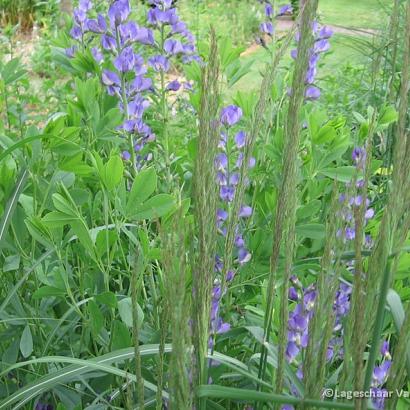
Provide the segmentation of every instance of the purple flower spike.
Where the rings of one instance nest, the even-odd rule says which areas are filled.
[[[273,15],[273,8],[271,4],[270,3],[266,3],[265,6],[265,15],[269,18],[271,18]]]
[[[273,24],[270,22],[265,22],[260,24],[260,30],[261,32],[269,35],[272,36],[274,31]]]
[[[87,18],[86,11],[84,10],[78,9],[74,9],[73,14],[74,20],[77,24],[81,26],[86,22]]]
[[[326,39],[322,39],[317,41],[316,41],[314,45],[314,51],[317,53],[322,53],[328,51],[330,48],[330,44],[328,40]]]
[[[384,341],[382,344],[380,351],[380,352],[383,356],[385,358],[388,360],[391,360],[391,356],[389,350],[389,345],[388,341]]]
[[[312,84],[314,81],[317,73],[317,69],[314,67],[313,68],[309,68],[306,75],[306,80],[305,80],[307,84]]]
[[[108,70],[103,70],[102,75],[102,81],[104,85],[109,86],[119,86],[120,82],[120,80],[117,74]]]
[[[223,221],[225,221],[228,217],[228,212],[222,209],[218,209],[217,212],[217,219]]]
[[[242,206],[239,213],[239,217],[243,217],[246,218],[251,216],[252,214],[252,207],[248,206]]]
[[[89,11],[92,7],[92,2],[89,0],[80,0],[79,3],[79,9],[85,12]]]
[[[169,62],[167,58],[161,55],[156,55],[158,56],[151,57],[148,61],[152,68],[157,72],[163,71],[166,72],[169,70],[170,66]]]
[[[234,105],[230,105],[222,109],[220,120],[221,120],[222,124],[226,126],[230,126],[234,125],[240,120],[242,116],[242,112],[241,108]]]
[[[122,154],[122,159],[125,161],[129,161],[131,157],[131,154],[127,151],[123,151]]]
[[[100,50],[95,47],[93,47],[92,49],[91,47],[91,52],[95,60],[98,64],[102,62],[104,57]]]
[[[111,36],[107,35],[103,35],[101,38],[101,44],[104,49],[112,51],[116,49],[116,43],[115,39]]]
[[[354,228],[347,227],[345,232],[345,236],[347,240],[353,240],[355,237],[355,232]]]
[[[299,296],[295,288],[293,286],[289,288],[288,298],[293,301],[298,301],[299,297]]]
[[[291,341],[292,342],[288,342],[286,350],[286,357],[288,361],[288,362],[292,362],[295,359],[299,352],[299,349],[295,342]]]
[[[224,170],[227,168],[228,164],[228,159],[225,153],[222,153],[218,154],[215,160],[215,164],[218,170]]]
[[[352,152],[352,159],[358,168],[363,168],[365,164],[366,158],[366,151],[364,148],[360,147],[355,147]]]
[[[392,362],[389,360],[385,360],[380,366],[376,366],[374,369],[373,374],[373,380],[376,385],[380,385],[384,384],[388,374]]]
[[[306,88],[305,95],[306,99],[311,100],[317,100],[320,96],[321,95],[320,91],[317,87],[313,86],[310,86]]]
[[[231,326],[229,325],[231,324],[223,322],[220,318],[216,332],[217,334],[221,334],[225,333],[229,331]]]
[[[139,95],[137,95],[137,97],[128,104],[128,111],[130,115],[136,118],[141,119],[144,112],[149,106],[150,105],[149,101],[144,99]]]
[[[143,27],[138,30],[138,33],[136,37],[136,41],[146,45],[154,45],[154,43],[155,43],[153,34],[151,30]]]
[[[250,261],[251,257],[251,254],[244,248],[240,248],[238,251],[238,260],[240,265],[242,265]]]
[[[235,136],[235,143],[237,147],[239,149],[244,147],[246,142],[246,133],[243,131],[239,131]]]
[[[92,32],[99,34],[105,33],[107,29],[107,27],[105,19],[101,14],[99,14],[97,20],[91,19],[87,21],[87,29]]]
[[[72,46],[70,47],[66,49],[65,48],[65,53],[67,57],[72,58],[74,57],[75,53],[76,52],[78,48],[76,46]]]
[[[167,54],[172,55],[176,55],[184,52],[184,49],[182,44],[179,40],[171,39],[167,39],[164,43],[164,50]]]
[[[117,70],[124,73],[127,72],[131,71],[138,62],[138,57],[134,52],[132,48],[133,47],[125,47],[121,52],[115,59],[114,61],[114,65]]]
[[[173,81],[169,83],[166,87],[167,90],[171,91],[175,91],[175,92],[179,90],[181,86],[181,85],[178,80],[173,80]]]
[[[235,239],[235,246],[238,248],[243,248],[245,246],[245,242],[242,236],[243,235],[237,235]]]
[[[141,75],[140,76],[136,76],[131,86],[131,89],[133,93],[139,93],[148,90],[152,87],[152,79],[148,78]]]
[[[220,197],[223,201],[228,202],[232,202],[234,198],[235,190],[235,188],[231,186],[221,186],[220,191]]]
[[[73,39],[77,40],[81,40],[83,33],[80,27],[75,25],[70,31],[70,35]]]
[[[111,5],[108,11],[108,16],[110,20],[111,25],[113,28],[120,25],[122,23],[127,19],[130,13],[130,9],[129,2],[128,0],[115,0]]]
[[[292,6],[289,4],[283,6],[279,9],[278,16],[282,16],[286,14],[289,14],[293,12]]]
[[[319,38],[324,39],[325,39],[329,38],[333,36],[333,31],[330,27],[326,26],[325,26],[321,28],[319,32]]]
[[[232,282],[232,281],[234,277],[236,272],[232,270],[229,270],[226,275],[226,281],[228,282]]]
[[[185,22],[180,21],[172,25],[172,30],[171,30],[173,34],[182,33],[186,32],[187,31],[187,27]]]

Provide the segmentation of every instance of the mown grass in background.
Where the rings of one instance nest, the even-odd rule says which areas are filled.
[[[393,0],[320,0],[319,5],[319,17],[324,23],[338,25],[346,27],[350,27],[366,29],[379,29],[381,24],[387,21],[386,10],[393,5]]]

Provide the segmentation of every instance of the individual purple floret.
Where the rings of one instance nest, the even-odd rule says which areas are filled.
[[[280,8],[277,15],[280,16],[286,15],[287,14],[291,14],[293,11],[292,5],[288,4],[285,5],[281,7]]]
[[[232,126],[239,122],[242,117],[242,112],[241,108],[233,105],[230,105],[222,109],[220,119],[222,124],[226,126]]]
[[[271,36],[273,35],[274,29],[272,22],[264,22],[260,24],[260,31],[263,33],[267,34]]]

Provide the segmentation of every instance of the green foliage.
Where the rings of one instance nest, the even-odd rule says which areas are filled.
[[[97,65],[88,46],[69,59],[64,49],[72,45],[68,27],[60,30],[54,23],[55,2],[0,1],[1,20],[27,28],[36,20],[44,27],[32,61],[25,65],[19,57],[10,26],[7,31],[6,51],[0,57],[0,409],[34,408],[39,403],[51,403],[56,409],[161,408],[165,402],[172,408],[225,409],[241,410],[249,406],[259,409],[280,404],[326,408],[353,408],[355,403],[322,397],[322,388],[354,390],[361,379],[363,390],[370,386],[374,367],[381,363],[380,342],[389,339],[393,365],[386,387],[407,389],[410,369],[409,212],[410,172],[408,162],[408,95],[399,62],[404,61],[406,48],[400,37],[404,32],[403,1],[396,16],[398,31],[380,32],[373,45],[366,34],[339,33],[330,41],[334,52],[320,62],[317,84],[323,95],[317,102],[304,101],[306,57],[295,63],[287,56],[295,35],[282,32],[270,48],[247,49],[265,16],[258,1],[178,0],[178,7],[199,39],[199,51],[204,63],[175,64],[163,80],[193,81],[193,92],[151,93],[144,119],[157,137],[139,152],[135,170],[124,155],[123,111],[115,95],[108,95],[100,80],[103,68],[113,69],[108,60]],[[234,103],[243,110],[242,120],[227,131],[233,135],[245,129],[248,139],[238,171],[237,195],[228,208],[226,225],[217,220],[219,201],[215,162],[221,131],[217,120],[222,107]],[[308,288],[317,292],[306,350],[293,361],[286,360],[289,309],[293,311]],[[357,229],[356,240],[348,241],[345,234],[344,197],[359,202],[358,196],[368,197],[375,215],[365,223],[358,205],[351,215]],[[369,18],[378,27],[374,2],[367,0],[349,7],[350,24],[361,28]],[[335,324],[334,298],[340,283],[353,287],[349,312]],[[324,22],[345,23],[346,3],[321,1],[318,7]],[[210,317],[217,287],[222,289],[217,315],[228,331],[210,334]],[[331,362],[323,359],[330,336],[345,334],[344,359],[336,348]],[[242,266],[235,244],[242,238],[253,258]],[[367,164],[360,166],[352,160],[353,148],[366,146]],[[250,218],[237,217],[244,203],[253,207]],[[399,398],[387,405],[407,410],[408,399]],[[134,15],[140,21],[146,6],[140,5]],[[370,247],[363,239],[371,234],[376,244]],[[288,292],[291,285],[298,294],[298,301]],[[222,268],[215,264],[216,254],[223,260]],[[236,275],[228,281],[226,274],[232,269]],[[211,22],[217,34],[208,35]],[[161,77],[149,72],[154,82]],[[286,90],[293,84],[291,99]]]

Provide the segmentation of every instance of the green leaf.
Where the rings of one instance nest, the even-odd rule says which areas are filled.
[[[112,350],[116,350],[126,348],[132,346],[132,342],[130,332],[127,326],[122,322],[114,319],[113,323],[113,327],[111,339],[111,346]]]
[[[26,74],[26,71],[21,63],[19,58],[14,58],[5,64],[1,72],[1,76],[3,80],[5,85],[9,85],[18,80]]]
[[[313,224],[307,224],[296,226],[296,233],[303,237],[313,239],[323,239],[325,236],[325,226],[322,224],[317,224],[311,223]]]
[[[1,358],[1,362],[2,366],[0,364],[0,369],[4,368],[3,367],[12,365],[16,363],[18,358],[19,350],[19,340],[17,339],[13,339],[7,349],[3,352],[3,354]]]
[[[20,194],[22,193],[25,187],[27,180],[29,174],[26,168],[21,174],[9,199],[7,203],[4,211],[2,216],[0,220],[0,250],[4,243],[4,238],[5,236],[12,218],[19,199]]]
[[[36,290],[33,294],[33,299],[40,299],[46,297],[65,297],[66,293],[66,291],[62,289],[51,286],[43,286]]]
[[[90,372],[101,371],[121,377],[128,381],[136,382],[136,376],[128,371],[123,370],[111,365],[111,363],[121,363],[134,357],[134,347],[112,352],[96,358],[85,360],[61,356],[42,357],[24,362],[19,362],[0,373],[0,376],[7,374],[14,369],[42,363],[70,363],[73,364],[58,370],[53,369],[50,373],[44,376],[8,395],[5,399],[0,402],[0,410],[16,410],[22,407],[27,400],[37,396],[56,387],[73,381]],[[145,345],[140,347],[140,352],[141,356],[157,355],[159,351],[159,345]],[[156,393],[157,387],[144,379],[144,387]],[[167,353],[171,351],[171,345],[165,345],[164,351]],[[161,393],[165,399],[169,398],[166,392]]]
[[[148,168],[137,175],[134,181],[130,192],[128,198],[127,202],[126,211],[127,215],[132,215],[138,207],[140,205],[156,190],[157,186],[157,176],[154,168]]]
[[[160,194],[151,198],[140,206],[136,208],[134,213],[130,214],[132,218],[137,221],[145,219],[152,219],[160,217],[166,214],[172,210],[175,206],[175,202],[173,196],[166,194]]]
[[[336,131],[334,127],[328,125],[324,125],[318,132],[313,135],[313,142],[317,144],[323,144],[329,142],[330,142],[337,136]]]
[[[118,302],[118,306],[119,314],[121,319],[127,327],[132,328],[133,323],[132,308],[132,302],[130,297],[127,297]],[[144,319],[144,314],[139,304],[137,304],[138,316],[138,324],[139,328],[142,324]]]
[[[388,306],[389,306],[391,314],[393,318],[394,323],[397,333],[399,334],[405,318],[405,311],[399,295],[395,290],[389,289],[387,293],[386,300]],[[406,365],[408,378],[410,374],[410,342],[408,342],[407,352],[406,357]]]
[[[120,183],[122,179],[124,170],[123,161],[119,155],[114,155],[116,156],[112,156],[104,167],[105,172],[105,176],[104,181],[106,186],[108,190],[114,190]]]
[[[26,358],[30,356],[33,351],[33,341],[32,336],[29,325],[26,325],[26,326],[23,331],[20,341],[20,350],[24,358]]]
[[[95,337],[98,335],[102,328],[104,324],[104,318],[102,313],[98,306],[94,300],[90,300],[88,304],[89,318],[90,325],[92,333]]]
[[[355,167],[351,166],[343,166],[335,168],[330,168],[320,169],[319,173],[332,179],[339,180],[337,181],[344,182],[348,182],[352,181],[352,180],[357,173],[358,175],[359,173],[358,178],[360,178],[360,173]]]
[[[338,403],[334,401],[324,401],[305,398],[300,398],[292,396],[288,396],[277,394],[262,392],[255,390],[214,385],[200,385],[197,390],[198,397],[204,397],[226,399],[247,402],[251,402],[256,401],[270,403],[292,404],[296,405],[304,403],[315,408],[323,408],[335,410],[338,409],[354,409],[354,405],[343,403]]]
[[[58,193],[54,193],[52,196],[53,203],[56,209],[64,214],[71,216],[75,219],[77,218],[77,212],[70,202],[65,199],[62,195]]]
[[[379,119],[378,124],[381,125],[385,126],[397,121],[398,117],[398,113],[393,106],[387,106],[382,112]]]
[[[47,227],[52,228],[59,228],[69,224],[74,221],[78,219],[78,218],[71,216],[73,215],[68,215],[64,213],[56,211],[52,211],[45,215],[42,219],[42,221]]]
[[[106,292],[105,292],[95,296],[96,301],[98,301],[98,302],[106,305],[111,308],[116,308],[117,306],[117,300],[115,294],[109,291],[108,291]]]
[[[76,219],[78,220],[73,220],[70,224],[70,226],[82,245],[83,245],[90,254],[90,255],[94,257],[95,255],[94,249],[94,245],[88,228],[85,223],[85,221],[81,219]]]
[[[20,265],[20,255],[16,254],[18,255],[11,255],[6,257],[4,261],[4,264],[2,270],[4,272],[14,271],[18,269]]]

